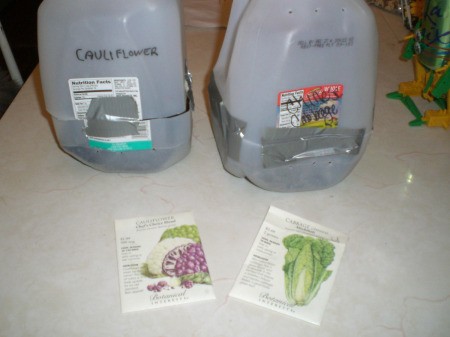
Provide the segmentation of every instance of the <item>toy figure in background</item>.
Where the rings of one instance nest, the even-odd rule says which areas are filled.
[[[422,18],[419,18],[413,35],[407,37],[408,41],[403,54],[403,58],[413,60],[415,69],[415,79],[410,82],[400,83],[398,92],[388,94],[388,98],[398,99],[402,101],[408,109],[412,112],[416,119],[409,123],[412,126],[418,126],[424,124],[431,126],[440,126],[446,128],[450,128],[450,9],[450,1],[446,0],[426,0]],[[420,96],[429,101],[433,101],[439,106],[440,110],[429,110],[425,112],[423,116],[409,96]]]
[[[424,6],[425,0],[401,0],[401,7],[402,15],[405,27],[412,31],[416,26],[419,20],[423,18]]]
[[[397,0],[367,0],[368,3],[373,5],[379,8],[386,10],[390,12],[397,12],[399,13],[400,4],[398,3],[401,1]]]

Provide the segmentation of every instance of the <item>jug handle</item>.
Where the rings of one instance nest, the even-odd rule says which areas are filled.
[[[214,72],[219,72],[225,75],[228,71],[228,67],[234,41],[238,25],[248,5],[251,0],[233,0],[225,36],[218,59],[214,68]]]

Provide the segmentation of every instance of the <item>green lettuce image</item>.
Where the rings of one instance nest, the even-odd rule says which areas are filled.
[[[283,270],[285,274],[285,292],[287,300],[294,305],[304,306],[309,304],[319,292],[321,284],[327,280],[333,272],[326,269],[333,261],[335,256],[334,249],[334,245],[328,241],[322,239],[302,236],[297,234],[287,236],[283,239],[283,243],[287,250]]]

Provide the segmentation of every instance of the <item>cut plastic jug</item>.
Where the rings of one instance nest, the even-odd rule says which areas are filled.
[[[378,47],[376,26],[373,13],[363,0],[234,0],[225,38],[209,84],[212,126],[218,149],[225,169],[236,177],[245,177],[257,186],[267,190],[284,192],[323,189],[339,183],[350,173],[363,155],[372,130],[375,95],[377,54]]]
[[[110,172],[156,172],[171,166],[186,156],[190,152],[193,102],[191,87],[191,78],[186,66],[181,4],[179,0],[44,0],[38,11],[38,43],[41,78],[46,108],[51,115],[59,144],[63,150],[80,161],[98,170]]]

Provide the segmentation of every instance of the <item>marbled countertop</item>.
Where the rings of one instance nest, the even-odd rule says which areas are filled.
[[[413,79],[412,63],[399,60],[402,47],[400,41],[406,32],[399,17],[374,9],[379,28],[380,46],[377,97],[373,134],[363,158],[353,172],[343,182],[327,190],[284,194],[265,191],[223,171],[208,118],[206,85],[224,30],[186,28],[188,65],[193,74],[196,103],[191,153],[182,161],[162,172],[154,174],[107,174],[96,171],[74,160],[59,149],[43,101],[38,69],[31,75],[0,123],[0,337],[46,336],[143,336],[168,337],[185,336],[208,337],[300,336],[361,337],[450,337],[450,132],[440,128],[410,128],[407,123],[414,118],[399,102],[385,99],[386,93],[396,90],[399,82]],[[230,299],[228,294],[267,212],[270,204],[344,233],[350,238],[320,328],[313,325]],[[115,219],[183,212],[192,211],[200,229],[217,297],[214,301],[127,314],[121,314],[114,226]]]

